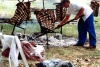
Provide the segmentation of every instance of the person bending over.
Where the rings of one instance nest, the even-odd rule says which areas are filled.
[[[77,3],[73,2],[75,3],[68,1],[70,0],[64,0],[59,4],[61,5],[66,8],[67,8],[66,15],[62,21],[60,22],[61,23],[56,26],[58,27],[63,26],[61,25],[68,21],[68,19],[69,19],[71,14],[74,14],[75,16],[74,20],[75,18],[75,20],[79,19],[78,24],[78,40],[77,44],[74,45],[76,46],[84,46],[84,45],[86,41],[87,35],[87,31],[89,35],[89,47],[87,48],[91,48],[95,49],[96,47],[96,36],[94,24],[94,17],[93,10],[90,8],[91,7],[86,4],[81,3]],[[81,17],[80,18],[81,15],[85,15]]]

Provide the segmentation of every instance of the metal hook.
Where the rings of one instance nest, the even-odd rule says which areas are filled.
[[[25,1],[23,0],[22,0],[23,3]],[[21,2],[20,0],[17,1]]]
[[[21,1],[19,0],[18,0],[19,2]]]

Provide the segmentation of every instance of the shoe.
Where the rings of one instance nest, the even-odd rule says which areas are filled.
[[[85,48],[87,49],[96,49],[96,47],[90,46],[88,47]]]
[[[84,46],[82,44],[78,44],[78,43],[73,46]]]
[[[1,48],[2,48],[1,44],[0,47]]]

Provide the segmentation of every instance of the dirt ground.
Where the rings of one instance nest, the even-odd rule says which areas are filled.
[[[99,44],[100,44],[98,40],[97,44],[97,48],[95,49],[87,49],[84,47],[71,46],[67,47],[50,47],[50,49],[45,48],[45,59],[44,60],[56,59],[60,59],[64,61],[68,60],[69,61],[73,63],[75,67],[100,67],[100,48]],[[9,67],[9,65],[8,61],[3,61],[1,65],[3,65],[0,67]],[[34,62],[29,63],[29,67],[35,67],[35,63],[38,63],[36,62],[32,61]],[[19,64],[19,67],[24,67],[24,65],[23,64]],[[86,46],[88,46],[88,42],[87,41]]]

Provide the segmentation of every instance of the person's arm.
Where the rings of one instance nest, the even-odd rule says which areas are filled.
[[[77,20],[82,14],[83,16],[84,9],[82,6],[81,8],[77,14],[74,19]]]
[[[70,15],[66,15],[62,21],[61,20],[60,25],[59,23],[57,27],[63,26],[62,25],[66,22],[67,22],[70,17]]]

